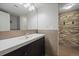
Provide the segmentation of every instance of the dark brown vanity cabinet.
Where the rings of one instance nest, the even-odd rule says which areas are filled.
[[[44,37],[41,38],[29,44],[18,49],[9,53],[3,56],[44,56],[45,54],[45,46]]]

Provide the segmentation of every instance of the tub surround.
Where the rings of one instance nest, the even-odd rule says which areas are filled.
[[[25,45],[30,44],[30,43],[35,41],[45,36],[44,34],[30,34],[27,36],[23,36],[11,38],[2,40],[0,40],[0,55],[3,55],[13,51]]]

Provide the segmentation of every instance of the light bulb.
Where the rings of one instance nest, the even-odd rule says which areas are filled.
[[[29,11],[31,11],[35,9],[35,7],[33,5],[29,7]]]

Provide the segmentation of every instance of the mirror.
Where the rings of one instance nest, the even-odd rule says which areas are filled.
[[[18,16],[10,15],[10,30],[20,30],[20,17]]]
[[[10,30],[27,30],[27,17],[25,16],[20,16],[10,15]]]
[[[2,4],[0,4],[0,18],[1,20],[0,20],[0,31],[11,31],[11,30],[27,30],[27,25],[29,28],[32,28],[33,27],[33,29],[36,29],[37,30],[38,29],[38,26],[37,26],[38,24],[37,24],[37,19],[38,17],[37,17],[37,9],[34,3],[22,3],[21,5],[20,3],[2,3]],[[35,17],[34,20],[36,21],[33,23],[33,21],[31,20],[31,17],[33,19],[32,17],[33,15],[35,15]],[[28,7],[25,6],[28,5]],[[28,19],[28,22],[27,22]],[[31,22],[32,22],[32,25]],[[30,5],[30,6],[29,6]],[[2,7],[1,6],[2,6]],[[7,8],[6,8],[7,7]],[[31,15],[32,15],[32,16]],[[28,24],[27,24],[28,23]]]

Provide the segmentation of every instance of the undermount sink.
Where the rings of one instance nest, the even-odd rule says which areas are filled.
[[[26,39],[27,38],[31,38],[35,36],[35,34],[25,34]]]

